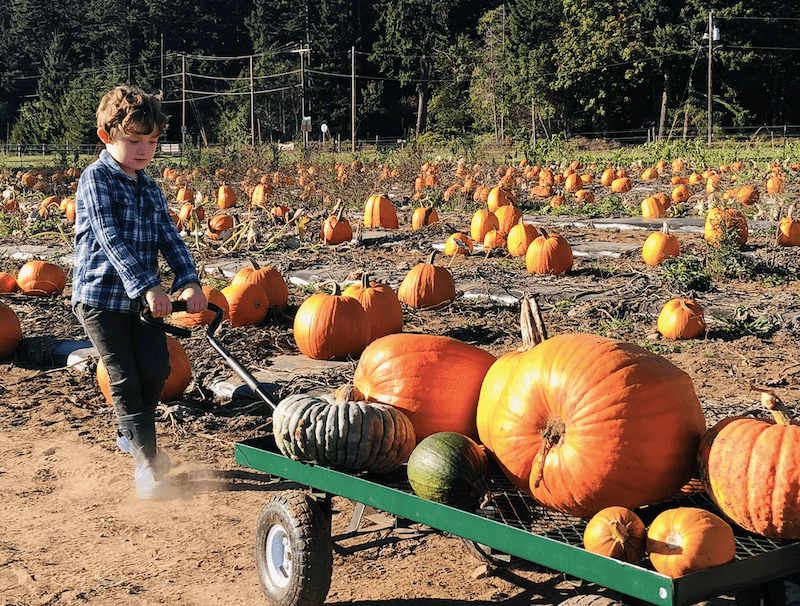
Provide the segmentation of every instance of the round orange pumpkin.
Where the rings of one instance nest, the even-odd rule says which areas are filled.
[[[522,217],[522,213],[520,209],[513,205],[509,204],[500,207],[493,212],[498,222],[498,231],[505,236],[507,236],[513,226],[517,224]]]
[[[363,352],[355,369],[353,381],[355,390],[364,400],[381,402],[401,409],[413,423],[418,442],[428,436],[441,431],[454,431],[477,440],[476,411],[481,385],[486,373],[496,358],[485,350],[449,337],[425,334],[396,333],[373,341]]]
[[[364,272],[360,283],[352,284],[344,290],[343,295],[354,298],[359,301],[369,317],[370,323],[370,337],[371,341],[386,335],[402,331],[404,321],[402,305],[395,292],[390,286],[369,280],[369,273]]]
[[[11,293],[15,292],[19,290],[19,286],[15,277],[12,275],[5,272],[0,272],[0,293]]]
[[[285,309],[288,303],[289,296],[288,287],[281,273],[276,269],[270,266],[259,266],[257,262],[252,257],[248,259],[248,265],[238,270],[231,281],[231,284],[246,283],[251,283],[256,284],[264,290],[269,300],[269,306],[281,310]]]
[[[747,241],[749,233],[747,219],[741,211],[730,208],[722,208],[716,207],[709,210],[706,219],[704,226],[704,237],[709,245],[715,246],[723,242],[729,238],[735,243],[740,246],[744,245]]]
[[[228,318],[232,326],[237,327],[261,324],[266,317],[270,303],[268,296],[260,285],[249,282],[239,282],[235,284],[231,283],[220,291],[228,302]]]
[[[525,254],[526,268],[529,273],[536,274],[552,274],[559,275],[567,273],[572,269],[574,261],[572,250],[568,242],[560,235],[548,232],[540,226],[538,237],[533,240]]]
[[[475,242],[483,242],[486,234],[493,229],[499,229],[499,223],[497,217],[487,209],[478,209],[473,215],[470,226],[470,235]]]
[[[308,357],[317,360],[339,360],[358,356],[370,342],[370,320],[367,313],[357,299],[342,295],[338,283],[334,283],[333,293],[319,292],[311,295],[301,304],[296,313],[293,326],[294,338],[299,350]]]
[[[651,562],[656,571],[672,578],[680,577],[693,572],[728,563],[735,558],[735,540],[732,527],[724,520],[715,514],[706,510],[694,507],[677,507],[662,512],[653,520],[647,532],[646,547]]]
[[[0,358],[5,358],[10,356],[15,350],[21,339],[21,323],[14,310],[4,303],[0,301]]]
[[[513,256],[525,256],[530,245],[539,235],[538,231],[534,225],[525,223],[521,216],[519,222],[511,228],[506,239],[509,254]]]
[[[457,232],[450,235],[445,242],[443,253],[448,256],[453,256],[459,254],[468,255],[472,253],[474,248],[474,243],[467,235]]]
[[[537,343],[525,336],[522,349],[501,356],[484,377],[477,413],[478,435],[513,483],[546,507],[580,517],[590,517],[607,506],[618,505],[631,509],[670,498],[694,475],[697,447],[706,427],[703,412],[689,376],[664,358],[630,343],[584,333],[565,333]],[[532,324],[523,312],[523,328]]]
[[[169,357],[170,373],[162,389],[160,400],[164,402],[171,402],[180,399],[191,381],[192,375],[191,363],[183,346],[174,338],[168,335],[167,342]],[[112,404],[108,373],[102,359],[99,359],[96,370],[96,377],[101,391],[108,402]]]
[[[792,205],[787,212],[787,216],[781,219],[779,223],[778,228],[776,243],[781,246],[800,246],[800,223],[792,217],[794,208]]]
[[[321,228],[320,237],[325,244],[334,245],[351,241],[353,236],[352,226],[349,221],[343,217],[343,213],[344,207],[340,205],[339,209],[334,213],[327,217]]]
[[[410,307],[419,309],[442,307],[455,299],[456,295],[455,282],[453,276],[447,268],[433,263],[435,251],[424,262],[418,264],[411,268],[402,281],[397,292],[399,300]]]
[[[731,417],[718,422],[703,437],[698,450],[700,479],[707,493],[723,514],[748,531],[775,539],[800,539],[800,477],[797,472],[800,467],[800,425],[790,419],[779,399],[769,392],[764,392],[761,399],[775,418]]]
[[[219,186],[217,198],[217,204],[219,208],[224,209],[232,208],[236,203],[237,199],[235,193],[229,185],[224,184]]]
[[[61,294],[66,285],[66,274],[60,266],[47,262],[39,260],[30,260],[21,267],[16,278],[18,284],[21,290],[27,294],[38,296],[48,296],[56,294]]]
[[[664,337],[670,339],[692,339],[702,334],[706,328],[703,311],[701,307],[695,301],[684,298],[674,298],[663,305],[657,320],[657,330]]]
[[[617,506],[611,506],[601,510],[590,519],[585,528],[583,535],[584,548],[589,552],[624,561],[633,564],[639,563],[645,555],[646,528],[639,516],[628,508]]]
[[[670,234],[668,222],[664,222],[661,230],[650,234],[644,243],[642,251],[642,257],[645,263],[652,266],[657,265],[667,258],[672,257],[678,257],[680,253],[680,244],[676,236]]]
[[[395,209],[391,201],[386,195],[380,194],[374,194],[369,196],[366,202],[363,222],[365,228],[371,228],[382,227],[388,229],[397,229],[399,225]]]
[[[512,191],[504,188],[500,186],[496,186],[489,191],[487,199],[487,206],[489,211],[495,213],[502,206],[516,206],[516,198]]]
[[[426,226],[437,222],[439,219],[438,213],[432,205],[426,206],[423,204],[415,209],[412,215],[412,230],[419,230]]]

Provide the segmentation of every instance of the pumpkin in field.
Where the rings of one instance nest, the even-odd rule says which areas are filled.
[[[513,226],[517,224],[522,217],[522,213],[520,209],[513,205],[506,205],[498,208],[497,210],[493,211],[498,223],[498,231],[505,236],[507,236]]]
[[[232,216],[226,213],[225,213],[214,216],[208,219],[206,235],[210,240],[224,239],[234,227],[234,220]]]
[[[488,252],[496,248],[503,249],[506,245],[506,239],[497,229],[489,230],[484,237],[483,242],[484,249]]]
[[[589,552],[635,564],[641,562],[645,552],[646,528],[643,522],[636,513],[627,508],[618,506],[611,506],[603,509],[594,515],[586,525],[583,535],[584,548]]]
[[[195,197],[195,193],[189,188],[184,186],[179,188],[176,197],[176,201],[181,202],[193,202]]]
[[[296,394],[288,397],[279,403],[272,415],[272,432],[279,450],[286,456],[294,460],[313,462],[325,466],[380,473],[387,473],[395,470],[408,460],[416,444],[413,426],[402,411],[387,405],[350,400],[348,392],[344,390],[337,393],[318,397],[306,394]]]
[[[474,243],[469,237],[459,232],[457,232],[450,235],[445,242],[443,253],[448,256],[453,256],[459,254],[468,255],[472,253],[474,249]]]
[[[353,236],[352,226],[349,221],[343,215],[344,207],[340,205],[337,211],[326,218],[321,227],[320,236],[322,240],[325,244],[334,245],[351,241]]]
[[[572,269],[574,261],[572,250],[568,242],[560,235],[553,233],[549,233],[542,227],[538,227],[539,236],[533,240],[525,254],[526,268],[529,273],[536,274],[552,274],[559,275],[567,273]]]
[[[740,246],[744,245],[747,241],[749,233],[747,219],[741,211],[735,209],[714,207],[708,211],[704,226],[704,238],[709,245],[714,246],[729,241]]]
[[[787,216],[781,219],[778,226],[776,243],[781,246],[800,246],[800,223],[792,217],[795,206],[790,206],[787,212]]]
[[[56,294],[61,294],[66,285],[67,276],[62,268],[55,264],[39,260],[30,260],[21,267],[16,278],[16,280],[21,290],[26,294],[38,296],[48,296]]]
[[[172,402],[180,399],[191,381],[192,375],[191,363],[186,352],[181,344],[174,338],[168,335],[166,336],[169,355],[170,372],[160,395],[160,402]],[[109,383],[109,376],[103,360],[99,359],[96,370],[96,378],[100,389],[109,405],[112,401]]]
[[[438,213],[432,204],[427,207],[423,204],[415,209],[412,215],[412,230],[418,230],[424,227],[432,224],[438,222],[439,218]]]
[[[269,201],[273,190],[271,183],[267,182],[268,183],[258,183],[253,189],[251,196],[251,204],[265,209],[270,206]]]
[[[472,215],[470,226],[470,235],[474,242],[483,242],[486,234],[493,229],[499,229],[499,223],[495,214],[486,209],[479,209]]]
[[[11,293],[15,292],[19,290],[19,286],[15,277],[11,274],[4,272],[0,272],[0,294],[5,293]]]
[[[631,179],[628,177],[618,177],[613,180],[610,187],[611,187],[612,192],[619,193],[623,193],[629,191],[633,185]]]
[[[0,359],[10,357],[15,350],[21,339],[21,323],[18,316],[11,307],[0,301]]]
[[[685,202],[691,197],[692,193],[686,184],[681,183],[675,186],[671,193],[670,197],[672,201],[677,204]]]
[[[701,307],[695,301],[684,298],[674,298],[663,305],[657,320],[657,330],[664,337],[670,339],[692,339],[702,334],[706,328],[703,311]]]
[[[664,222],[660,231],[651,233],[645,241],[642,250],[642,257],[645,263],[652,266],[657,265],[669,257],[678,257],[680,253],[680,245],[678,239],[674,235],[670,234],[669,224]]]
[[[293,328],[295,341],[301,352],[310,358],[318,360],[339,360],[358,356],[370,342],[370,319],[362,306],[357,299],[342,295],[338,283],[333,282],[333,293],[319,292],[308,297],[299,307],[294,318]]]
[[[563,187],[565,191],[570,192],[576,192],[580,190],[584,186],[579,174],[573,172],[567,175],[565,179]]]
[[[378,401],[402,409],[413,423],[418,440],[441,431],[455,431],[477,440],[475,414],[483,376],[496,358],[489,352],[453,338],[438,335],[397,333],[373,341],[362,353],[354,372],[353,384],[359,397],[369,401]]]
[[[602,186],[606,187],[610,187],[612,183],[616,177],[616,171],[613,167],[609,167],[604,170],[601,175],[600,182]]]
[[[363,223],[365,228],[373,228],[382,227],[388,229],[397,229],[399,225],[395,209],[391,201],[386,195],[380,194],[374,194],[369,196],[366,202]]]
[[[736,196],[737,200],[744,206],[751,206],[760,200],[760,192],[751,185],[745,185],[738,189]]]
[[[262,287],[257,284],[246,282],[239,282],[235,284],[231,283],[220,291],[227,301],[228,305],[228,318],[232,326],[237,327],[253,325],[260,325],[265,319],[269,309],[270,303],[268,296]]]
[[[418,309],[437,308],[445,305],[454,300],[456,296],[455,281],[448,268],[433,264],[435,250],[425,261],[412,267],[403,279],[397,290],[399,300],[410,307]]]
[[[647,533],[646,546],[652,564],[656,571],[672,578],[683,576],[690,573],[731,562],[735,556],[735,540],[732,527],[724,520],[712,512],[694,507],[677,507],[665,511],[657,515],[650,525]]]
[[[519,222],[511,228],[506,239],[509,254],[513,256],[519,256],[524,257],[530,245],[539,235],[539,233],[534,225],[525,223],[521,216]]]
[[[216,316],[216,312],[209,309],[204,310],[196,313],[183,312],[175,312],[170,316],[170,320],[173,324],[186,327],[205,326],[210,324]],[[206,296],[208,302],[218,306],[223,310],[223,321],[229,318],[229,306],[226,297],[218,290],[205,284],[201,289]]]
[[[502,206],[516,206],[516,198],[511,190],[504,188],[500,186],[496,186],[489,191],[487,199],[487,207],[490,212],[495,212]]]
[[[662,203],[653,196],[648,196],[642,201],[641,206],[642,218],[657,218],[666,217],[666,212]]]
[[[344,290],[343,295],[351,297],[359,301],[369,317],[371,341],[386,335],[402,331],[404,321],[402,305],[395,291],[389,286],[378,282],[370,281],[369,274],[364,272],[360,283],[352,284]]]
[[[232,279],[230,284],[249,283],[257,284],[264,290],[269,300],[269,306],[281,310],[285,309],[288,303],[289,296],[288,287],[281,273],[276,269],[270,266],[260,266],[251,256],[248,260],[248,265],[238,270]]]
[[[696,469],[695,458],[699,441],[705,430],[704,414],[689,375],[662,357],[633,344],[586,333],[563,334],[547,339],[533,331],[534,319],[530,303],[526,297],[521,318],[523,347],[500,357],[487,372],[482,384],[476,420],[480,440],[493,454],[510,480],[545,507],[579,517],[590,517],[606,507],[617,505],[631,509],[670,498],[692,477]]]
[[[227,209],[235,206],[237,199],[235,193],[232,188],[228,185],[223,184],[218,187],[217,204],[220,209]]]
[[[744,529],[760,535],[776,539],[800,539],[800,533],[800,441],[800,425],[790,419],[787,408],[773,392],[764,390],[762,394],[762,402],[774,418],[768,419],[738,416],[721,420],[704,435],[698,451],[700,479],[707,493],[723,514]]]
[[[456,432],[438,432],[424,438],[416,446],[408,459],[407,472],[409,483],[416,495],[424,499],[463,509],[477,509],[489,490],[488,482],[489,468],[488,459],[485,453],[475,441],[464,435]]]

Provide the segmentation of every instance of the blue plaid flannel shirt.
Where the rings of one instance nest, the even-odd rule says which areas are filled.
[[[138,182],[127,176],[106,150],[102,150],[100,158],[82,172],[76,194],[75,251],[72,286],[72,308],[79,302],[108,311],[138,313],[143,307],[142,297],[146,291],[160,283],[158,275],[158,256],[159,250],[174,273],[173,292],[199,280],[192,257],[168,213],[166,198],[157,184],[142,171],[137,172]]]

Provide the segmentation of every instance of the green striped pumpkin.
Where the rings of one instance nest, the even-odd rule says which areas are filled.
[[[489,473],[488,460],[484,450],[471,438],[456,432],[437,432],[423,439],[412,452],[407,465],[408,480],[415,494],[422,498],[459,508],[469,509],[476,508],[489,491],[488,482]]]
[[[273,413],[273,434],[279,451],[290,459],[351,470],[387,473],[396,470],[407,461],[416,443],[414,428],[407,416],[400,410],[384,404],[350,400],[346,389],[340,395],[328,394],[318,397],[305,394],[298,394],[290,396],[280,402]]]

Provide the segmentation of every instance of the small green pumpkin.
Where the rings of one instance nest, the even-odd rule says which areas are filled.
[[[408,480],[415,493],[422,498],[460,508],[470,509],[477,507],[489,491],[487,479],[489,475],[488,459],[483,449],[469,437],[456,432],[438,432],[423,439],[412,452],[407,465]]]
[[[273,432],[277,446],[281,453],[294,460],[310,462],[331,467],[342,467],[350,470],[383,473],[394,471],[407,461],[416,443],[416,436],[410,420],[399,409],[383,404],[349,400],[349,390],[342,390],[335,394],[329,394],[319,397],[302,394],[290,396],[280,402],[273,413]]]

